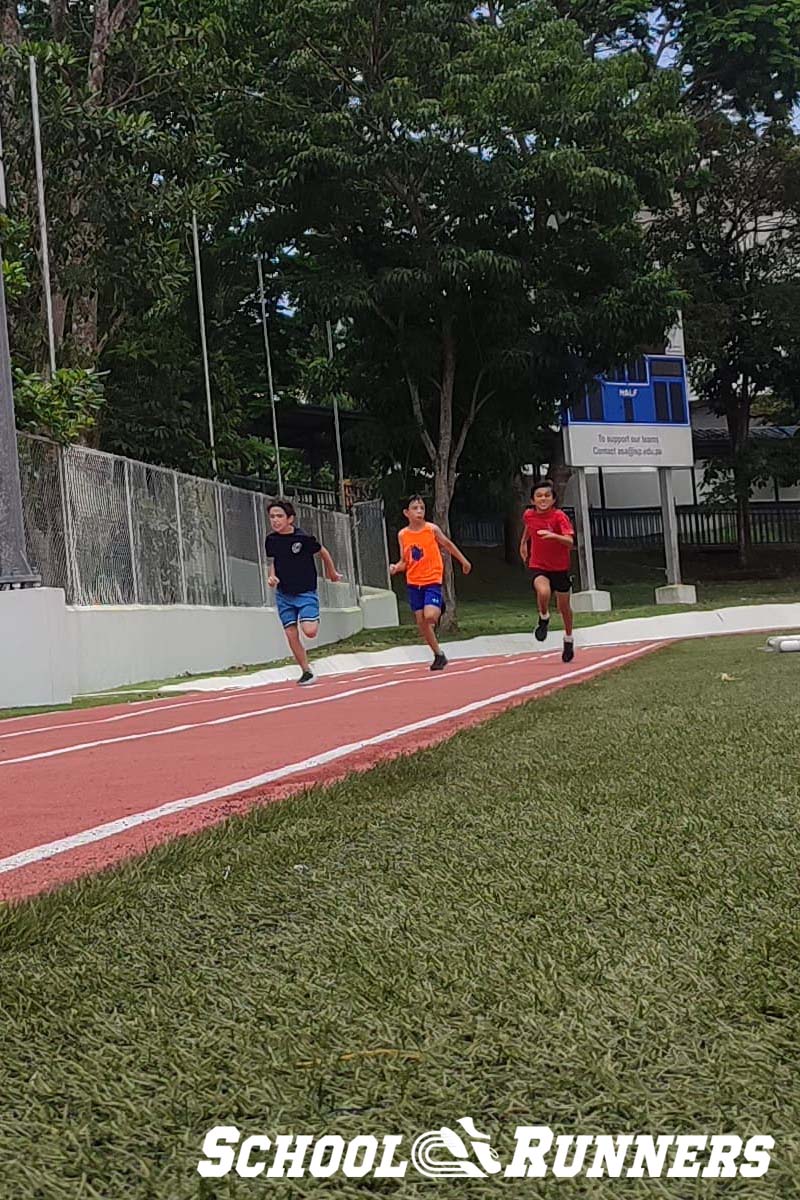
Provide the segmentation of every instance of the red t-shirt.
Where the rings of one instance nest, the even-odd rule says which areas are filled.
[[[557,541],[539,536],[539,531],[548,530],[561,536],[575,536],[570,520],[562,510],[554,508],[542,513],[531,507],[524,511],[524,520],[529,546],[529,568],[552,572],[568,572],[571,564],[571,547]]]

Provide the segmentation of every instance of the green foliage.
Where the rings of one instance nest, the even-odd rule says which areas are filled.
[[[10,303],[22,297],[29,287],[27,276],[23,264],[17,261],[8,261],[4,259],[2,263],[3,277],[6,296]]]
[[[674,8],[680,23],[681,61],[685,65],[691,101],[700,105],[729,105],[741,115],[763,114],[770,118],[785,118],[790,114],[800,88],[800,3],[795,0],[702,0],[692,0]]]
[[[105,401],[102,378],[94,371],[80,368],[61,368],[50,379],[18,369],[14,372],[15,389],[14,396],[18,427],[50,438],[66,445],[84,438],[95,426]]]
[[[30,287],[29,270],[29,230],[26,223],[18,220],[12,220],[0,210],[0,245],[3,275],[7,303],[12,304],[22,299]]]
[[[796,435],[771,443],[752,438],[732,457],[726,455],[714,458],[705,464],[703,480],[704,500],[714,505],[725,506],[748,500],[754,488],[765,488],[774,483],[783,488],[794,488],[800,483],[800,436]]]
[[[562,401],[585,376],[660,339],[676,308],[692,295],[686,326],[698,382],[730,356],[719,279],[706,269],[688,224],[648,232],[636,217],[708,194],[708,216],[728,182],[718,174],[714,113],[737,111],[753,126],[790,112],[798,91],[798,0],[743,4],[671,3],[655,10],[624,0],[498,0],[474,7],[445,0],[276,0],[159,0],[116,6],[109,39],[99,38],[96,9],[35,1],[4,7],[0,99],[12,221],[2,228],[15,365],[31,375],[47,360],[39,266],[26,55],[38,58],[59,363],[103,372],[107,399],[96,435],[107,448],[203,472],[210,468],[189,227],[192,210],[199,214],[214,408],[221,459],[230,473],[270,470],[263,354],[253,255],[266,250],[268,305],[278,401],[355,404],[375,414],[373,431],[347,447],[361,474],[434,473],[444,505],[461,470],[494,475],[534,455]],[[796,306],[785,279],[763,310],[785,344]],[[323,322],[341,320],[334,363],[328,363]],[[796,387],[790,363],[776,385],[790,404]],[[767,171],[762,194],[774,206],[782,193]],[[693,333],[702,307],[709,313],[701,336]]]
[[[689,297],[685,309],[691,373],[695,391],[713,412],[725,417],[732,445],[732,459],[712,465],[709,474],[712,498],[739,504],[739,547],[743,560],[747,552],[747,505],[752,487],[771,478],[796,481],[796,443],[790,442],[768,446],[750,440],[750,423],[769,407],[783,409],[785,423],[797,423],[800,411],[800,144],[794,132],[779,124],[759,133],[745,125],[718,118],[705,123],[702,144],[693,163],[677,182],[674,206],[658,225],[657,234],[665,255],[669,256]]]
[[[346,389],[374,411],[387,431],[386,456],[399,453],[387,430],[401,426],[404,446],[409,413],[434,484],[438,518],[445,519],[463,452],[482,412],[492,430],[516,423],[520,405],[532,407],[548,425],[579,372],[585,374],[664,334],[681,298],[668,272],[658,268],[636,213],[668,203],[671,182],[691,143],[691,129],[679,114],[679,79],[669,71],[655,76],[641,58],[592,59],[580,28],[545,4],[512,6],[501,21],[471,21],[450,3],[372,5],[363,0],[284,0],[264,15],[263,59],[272,120],[264,135],[271,202],[259,215],[260,236],[274,254],[286,289],[303,309],[318,318],[348,316],[353,375]]]
[[[27,74],[29,52],[37,57],[49,223],[58,363],[99,369],[102,355],[143,321],[169,319],[190,284],[192,265],[186,229],[193,208],[203,217],[213,212],[226,183],[213,130],[213,100],[225,67],[225,55],[211,37],[203,5],[151,4],[121,6],[104,34],[99,6],[84,18],[73,6],[33,4],[19,8],[15,36],[2,47],[0,114],[4,130],[10,215],[35,227],[35,184]],[[40,368],[45,358],[39,271],[33,272],[36,286],[18,296],[12,313],[15,360],[28,371]]]

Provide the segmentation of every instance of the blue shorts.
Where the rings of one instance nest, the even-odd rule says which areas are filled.
[[[283,628],[294,626],[299,622],[318,622],[320,618],[320,607],[318,594],[315,590],[295,595],[285,593],[278,589],[276,593],[276,602],[278,614]]]
[[[421,612],[426,607],[437,607],[443,612],[445,608],[442,588],[442,584],[431,584],[422,586],[407,585],[408,602],[413,613]]]

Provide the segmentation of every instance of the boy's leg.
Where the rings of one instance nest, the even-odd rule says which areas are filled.
[[[539,619],[535,632],[535,636],[538,641],[544,641],[547,636],[549,625],[549,614],[551,598],[551,586],[549,578],[544,575],[536,575],[533,582],[534,591],[536,595]]]
[[[415,613],[415,619],[420,633],[424,640],[431,650],[435,657],[441,656],[441,648],[435,635],[435,626],[441,614],[439,609],[426,606],[425,608]]]
[[[567,592],[559,592],[557,595],[557,601],[558,611],[564,625],[565,636],[568,638],[572,637],[574,623],[570,600],[570,594]]]
[[[308,659],[300,637],[298,624],[300,617],[300,612],[296,598],[278,591],[276,597],[277,612],[282,625],[293,656],[305,675],[308,671]]]
[[[431,667],[431,671],[442,671],[447,665],[447,660],[438,642],[435,631],[443,614],[445,606],[442,587],[440,584],[426,586],[424,593],[424,602],[423,615],[428,632],[425,636],[428,643],[434,654],[434,658]]]
[[[570,600],[570,592],[560,590],[557,594],[557,602],[558,610],[563,622],[565,631],[562,658],[562,662],[571,662],[574,657],[573,624],[573,615]]]
[[[301,640],[299,629],[297,625],[284,626],[284,628],[288,644],[296,661],[301,668],[304,674],[310,673],[309,661]]]
[[[319,630],[319,621],[320,613],[318,596],[316,592],[308,592],[296,598],[297,624],[294,628],[294,639],[290,639],[290,644],[297,660],[302,669],[301,684],[313,683],[313,676],[306,651],[301,636],[311,641],[316,638]]]
[[[408,585],[408,598],[419,633],[434,655],[433,669],[440,670],[447,664],[436,636],[435,630],[444,608],[440,587]]]

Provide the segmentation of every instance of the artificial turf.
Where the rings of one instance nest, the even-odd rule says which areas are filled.
[[[433,749],[324,790],[318,789],[162,849],[135,864],[29,904],[0,911],[0,1196],[27,1199],[180,1200],[190,1197],[422,1195],[508,1196],[795,1197],[800,1166],[800,883],[800,656],[761,653],[762,638],[718,639],[671,647],[616,673],[534,702]],[[507,1161],[516,1124],[549,1124],[559,1132],[768,1133],[777,1139],[770,1172],[763,1180],[492,1180],[433,1185],[412,1174],[402,1181],[200,1179],[195,1169],[206,1129],[226,1123],[258,1133],[416,1134],[470,1114]]]

